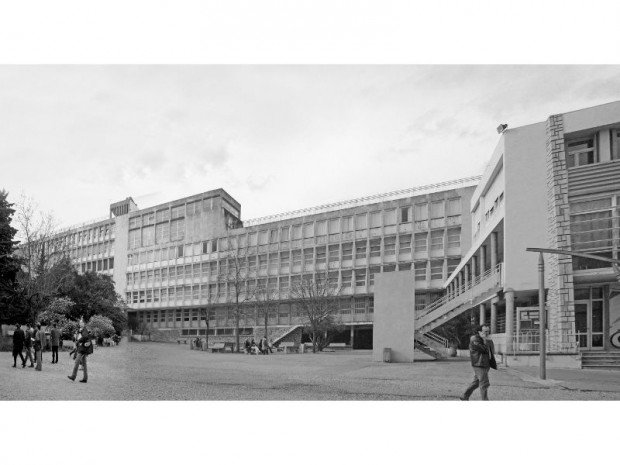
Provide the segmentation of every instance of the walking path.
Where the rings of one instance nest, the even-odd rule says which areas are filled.
[[[30,368],[12,368],[11,352],[0,353],[0,400],[457,400],[473,375],[468,360],[455,358],[444,362],[422,361],[411,364],[390,364],[373,362],[370,351],[255,356],[228,353],[216,354],[190,350],[188,345],[156,343],[128,343],[124,341],[119,346],[98,348],[88,359],[89,380],[86,385],[68,380],[74,362],[66,352],[60,352],[59,364],[51,364],[51,353],[45,352],[42,373]],[[490,400],[620,400],[620,371],[552,369],[547,371],[548,380],[539,380],[536,368],[502,368],[491,372]],[[480,399],[475,392],[471,400]]]

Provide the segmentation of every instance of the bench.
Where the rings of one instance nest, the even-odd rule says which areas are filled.
[[[345,344],[347,343],[331,343],[322,350],[325,352],[334,352],[337,350],[350,350],[352,346]]]
[[[278,351],[282,351],[286,354],[287,353],[295,352],[299,353],[299,344],[294,342],[281,342],[278,348]]]
[[[223,352],[227,349],[225,348],[230,348],[230,352],[234,352],[234,343],[232,342],[220,342],[218,343],[214,343],[210,348],[211,352]]]

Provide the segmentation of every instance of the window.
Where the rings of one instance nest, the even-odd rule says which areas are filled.
[[[370,257],[380,257],[381,255],[381,240],[379,239],[371,239],[370,242]]]
[[[597,163],[598,163],[598,153],[597,151],[594,137],[590,137],[588,138],[580,139],[572,141],[567,141],[567,167],[569,168]]]
[[[356,259],[364,259],[366,258],[367,250],[367,241],[358,241],[355,243],[356,247]]]
[[[399,271],[407,271],[411,270],[412,263],[399,263]]]
[[[451,228],[453,229],[448,229],[447,234],[447,247],[450,248],[456,248],[460,247],[460,239],[461,229],[459,228]]]
[[[147,227],[143,227],[142,230],[142,245],[145,246],[149,246],[154,245],[155,241],[155,227],[153,226],[149,226]]]
[[[401,235],[403,236],[399,236],[399,254],[407,254],[411,253],[411,242],[412,236],[410,235]]]
[[[296,240],[303,238],[302,237],[302,225],[293,225],[292,228],[293,239]]]
[[[138,229],[134,229],[136,230],[130,230],[129,233],[129,248],[132,249],[138,248],[140,247],[141,239],[140,230]]]
[[[290,252],[286,251],[288,252],[281,252],[280,255],[280,266],[283,267],[289,267],[290,265]]]
[[[426,204],[416,204],[415,207],[415,217],[414,217],[416,221],[420,221],[427,220],[428,218],[428,205]]]
[[[356,287],[361,287],[366,286],[366,276],[367,274],[366,269],[358,269],[356,270],[355,271],[355,277]]]
[[[314,223],[305,223],[303,226],[303,237],[305,238],[309,238],[314,237]]]
[[[396,215],[396,209],[388,209],[390,210],[385,210],[384,215],[384,225],[387,226],[391,225],[395,225],[397,220]]]
[[[342,260],[344,261],[348,260],[352,260],[353,250],[353,244],[351,243],[343,243],[342,246]]]
[[[418,253],[419,252],[426,252],[427,250],[427,241],[428,233],[419,233],[414,235],[414,252]]]
[[[171,221],[170,226],[170,241],[180,240],[184,239],[185,227],[185,219],[179,219]]]
[[[349,232],[353,231],[353,217],[349,216],[350,217],[343,217],[342,220],[342,232]]]
[[[363,214],[359,214],[355,215],[355,229],[358,230],[362,230],[367,229],[368,226],[367,221],[367,215],[368,214],[364,213]]]
[[[268,237],[269,231],[265,231],[267,230],[263,231],[259,231],[258,236],[258,245],[266,245],[268,242]]]
[[[129,229],[139,228],[141,225],[141,219],[140,215],[135,217],[129,219]],[[87,234],[87,238],[90,242],[91,237],[90,236],[90,231],[91,233],[90,229]]]
[[[290,227],[286,226],[288,227],[282,227],[280,231],[280,236],[281,242],[287,242],[289,241],[290,233]]]
[[[265,254],[261,255],[259,255],[258,260],[259,266],[259,270],[262,271],[266,271],[267,269],[267,262],[268,264],[267,255]]]
[[[381,271],[380,267],[371,267],[369,270],[369,285],[372,286],[374,285],[375,281],[375,275],[380,273]]]
[[[313,265],[314,261],[314,249],[310,248],[306,249],[304,249],[304,265],[306,266]]]
[[[444,231],[442,230],[434,230],[436,231],[431,231],[431,250],[442,250],[443,248],[444,235]]]
[[[431,217],[432,219],[443,218],[445,215],[445,203],[442,199],[441,201],[436,201],[431,203]]]
[[[328,221],[325,220],[321,221],[317,221],[316,224],[316,235],[319,236],[325,236],[327,233],[327,222]]]
[[[185,215],[185,205],[178,205],[180,206],[172,207],[171,212],[171,219],[183,218]]]
[[[177,248],[177,257],[179,258],[184,256],[184,247],[183,245],[179,245]]]
[[[387,256],[395,255],[396,241],[396,237],[394,236],[390,236],[392,237],[385,237],[384,240],[384,255]]]
[[[324,247],[317,247],[316,252],[316,263],[318,264],[322,264],[326,263],[326,247],[322,246]]]
[[[329,227],[329,234],[336,234],[340,232],[340,219],[336,218],[337,219],[330,219],[328,229]]]
[[[409,223],[411,220],[411,207],[407,206],[408,207],[401,207],[400,210],[400,223]]]
[[[435,260],[431,261],[431,280],[442,279],[443,279],[443,260]]]
[[[328,259],[330,263],[337,262],[339,261],[339,250],[340,246],[337,244],[335,245],[330,245],[328,251]]]
[[[425,262],[415,262],[414,266],[415,274],[415,281],[426,281],[426,273],[427,263]]]
[[[352,287],[352,271],[350,270],[343,270],[341,271],[342,277],[342,287],[344,288],[348,288]]]
[[[170,211],[169,209],[165,209],[163,210],[158,210],[156,213],[156,221],[157,223],[167,221],[170,219]]]
[[[373,228],[379,227],[382,225],[381,222],[381,214],[380,210],[375,212],[371,212],[370,215],[370,227]]]
[[[154,212],[150,212],[143,215],[142,216],[142,225],[145,226],[150,225],[154,225],[155,221],[155,214]]]
[[[276,229],[272,229],[274,230],[270,230],[269,234],[270,234],[269,242],[270,244],[274,244],[278,242],[278,230]]]
[[[354,302],[355,309],[355,313],[358,314],[365,314],[366,312],[366,302],[365,298],[356,298]]]
[[[570,206],[570,227],[573,250],[592,253],[612,259],[613,247],[613,238],[614,234],[613,221],[612,198],[605,198],[573,203]],[[600,261],[577,257],[573,257],[573,265],[576,270],[603,268],[609,267],[610,265]]]
[[[447,262],[447,272],[449,277],[454,271],[457,267],[460,262],[460,260],[456,259],[448,259]]]
[[[447,204],[447,216],[456,216],[461,214],[461,199],[459,198],[451,198],[453,199],[448,199]]]

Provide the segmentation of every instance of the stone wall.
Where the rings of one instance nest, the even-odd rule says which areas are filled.
[[[547,220],[547,242],[549,248],[571,250],[570,217],[568,197],[568,179],[564,141],[564,130],[563,115],[551,115],[547,121],[546,132],[547,204],[548,215]],[[548,290],[547,303],[549,308],[548,323],[548,329],[565,333],[574,333],[574,300],[572,258],[566,255],[545,254],[545,286]],[[548,347],[551,351],[556,348]]]

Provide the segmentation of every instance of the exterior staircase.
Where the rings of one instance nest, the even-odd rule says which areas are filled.
[[[425,334],[416,335],[414,339],[414,348],[423,352],[437,360],[441,360],[446,358],[446,353],[445,349],[448,345],[448,341],[435,333],[430,332]]]
[[[620,351],[590,351],[588,352],[581,352],[581,369],[597,369],[616,370],[620,370]]]
[[[503,282],[502,263],[491,269],[462,286],[452,295],[448,294],[427,306],[416,315],[414,339],[416,343],[416,349],[418,345],[430,347],[427,343],[434,338],[429,334],[436,328],[483,302],[494,295],[503,288]],[[438,359],[443,358],[428,354]]]

